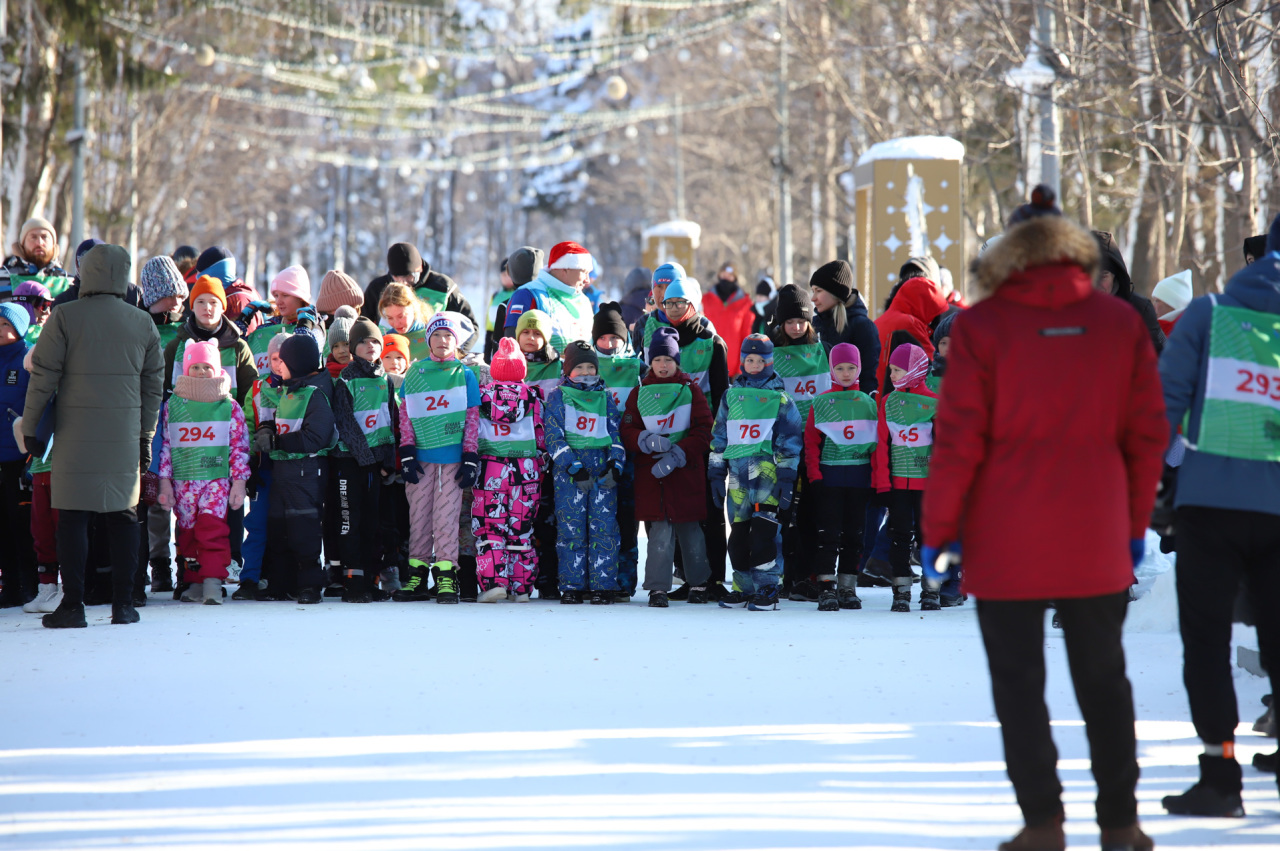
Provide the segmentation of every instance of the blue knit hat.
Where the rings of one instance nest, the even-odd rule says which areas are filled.
[[[12,325],[19,338],[25,337],[30,325],[30,317],[24,305],[12,302],[0,303],[0,317]]]
[[[684,280],[686,276],[686,272],[680,263],[666,263],[656,268],[653,273],[652,278],[652,285],[657,286],[665,285],[669,287],[673,283]]]
[[[236,259],[229,250],[221,246],[213,246],[202,252],[197,260],[196,267],[198,275],[206,275],[216,278],[222,282],[225,288],[237,280],[237,266]]]
[[[668,285],[664,295],[664,300],[675,299],[683,299],[690,302],[696,309],[699,303],[700,292],[696,292],[691,280],[683,277],[681,277]]]
[[[652,364],[654,358],[658,356],[665,356],[670,357],[679,363],[680,359],[679,335],[675,328],[667,326],[660,326],[654,332],[647,351],[649,363]]]
[[[774,345],[767,336],[760,334],[752,334],[744,338],[741,348],[741,359],[744,363],[748,355],[758,355],[764,358],[766,366],[772,367],[774,358]]]

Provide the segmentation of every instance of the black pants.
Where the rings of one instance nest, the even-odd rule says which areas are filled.
[[[1085,723],[1098,795],[1096,803],[1097,821],[1101,828],[1123,828],[1136,822],[1136,788],[1138,777],[1132,691],[1126,675],[1122,633],[1128,598],[1127,591],[1108,596],[1057,600],[1074,689]],[[1049,715],[1045,700],[1044,621],[1049,601],[978,601],[979,622],[989,662],[996,713],[1001,724],[1007,770],[1026,823],[1033,826],[1062,813],[1061,788],[1056,769],[1058,754],[1052,738]]]
[[[306,588],[321,588],[325,581],[321,562],[322,512],[326,485],[328,458],[309,458],[308,459],[274,462],[268,514],[271,524],[279,529],[268,536],[264,571],[271,570],[267,588],[293,593]]]
[[[1280,517],[1267,513],[1184,506],[1175,512],[1178,558],[1176,577],[1181,637],[1184,645],[1184,680],[1195,730],[1205,743],[1216,744],[1232,741],[1239,718],[1232,672],[1231,647],[1233,608],[1241,582],[1252,599],[1261,654],[1269,667],[1273,695],[1280,694],[1280,666],[1271,660],[1280,660]]]
[[[331,458],[330,462],[331,492],[337,499],[331,511],[336,517],[337,551],[329,555],[331,561],[336,556],[342,563],[345,578],[349,580],[354,576],[365,577],[365,582],[373,583],[379,567],[376,557],[380,516],[379,511],[382,487],[381,475],[377,467],[363,469],[354,458]]]
[[[806,495],[815,521],[817,554],[814,562],[818,581],[835,581],[838,567],[841,575],[855,576],[859,570],[862,552],[866,508],[874,492],[871,488],[835,487],[818,482],[810,484]]]
[[[131,603],[135,572],[138,568],[138,549],[141,538],[136,508],[123,511],[99,513],[73,510],[60,510],[56,537],[58,556],[64,584],[64,605],[70,607],[84,605],[85,568],[89,552],[90,521],[95,518],[105,527],[111,563],[113,605]]]
[[[3,595],[5,602],[11,605],[21,605],[36,596],[38,579],[31,530],[30,509],[31,491],[23,487],[24,461],[0,462],[0,551],[0,579],[3,583]]]
[[[409,580],[408,563],[409,509],[403,482],[398,481],[388,484],[379,473],[381,491],[379,497],[379,517],[378,521],[379,549],[381,560],[381,569],[396,568],[402,583]]]
[[[778,513],[782,529],[782,546],[784,569],[784,585],[792,588],[798,582],[810,580],[815,573],[814,567],[817,556],[817,492],[814,484],[809,482],[802,455],[792,503],[787,511]]]
[[[710,581],[721,584],[725,583],[728,551],[725,510],[723,506],[716,506],[712,500],[711,489],[705,487],[707,511],[706,519],[700,523],[703,533],[707,560],[711,573]]]
[[[913,575],[910,565],[912,542],[921,540],[921,511],[923,491],[893,489],[889,494],[888,523],[891,540],[889,560],[894,577],[909,577]]]

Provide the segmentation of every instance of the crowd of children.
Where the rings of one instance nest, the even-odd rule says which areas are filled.
[[[676,263],[653,272],[654,311],[629,327],[617,302],[583,314],[585,297],[562,282],[579,272],[586,249],[567,243],[550,253],[573,261],[543,269],[541,296],[513,300],[506,331],[487,362],[467,349],[479,336],[469,317],[423,299],[413,284],[392,280],[377,293],[374,319],[358,316],[364,294],[348,275],[330,270],[315,298],[307,271],[291,265],[271,279],[268,302],[245,296],[229,311],[229,291],[242,291],[231,253],[211,248],[186,270],[169,257],[152,258],[141,271],[141,306],[151,313],[164,343],[166,395],[139,513],[152,592],[211,605],[221,604],[231,583],[235,600],[346,601],[527,602],[533,594],[565,604],[626,602],[637,592],[639,523],[648,534],[644,587],[653,608],[675,600],[773,610],[780,598],[816,602],[820,612],[862,608],[858,592],[884,507],[894,611],[909,611],[935,408],[951,315],[941,318],[934,342],[906,337],[884,355],[889,386],[875,398],[859,389],[880,367],[847,341],[828,346],[816,331],[810,289],[792,284],[779,290],[769,335],[751,333],[733,353],[699,310],[700,289]],[[16,428],[0,436],[0,530],[19,546],[3,548],[3,601],[33,612],[53,612],[59,600],[48,470],[58,457],[29,457]],[[48,311],[44,295],[19,289],[0,306],[0,400],[14,418],[23,408],[26,356]],[[923,610],[964,602],[955,579],[942,589],[921,587]],[[176,518],[176,573],[170,560],[170,517]],[[134,603],[145,605],[146,569],[141,569]],[[732,570],[730,588],[722,584],[726,555]],[[909,280],[909,293],[932,282]]]

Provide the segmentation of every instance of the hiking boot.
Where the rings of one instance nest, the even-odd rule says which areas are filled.
[[[910,612],[911,591],[913,582],[911,578],[906,577],[894,578],[891,612]]]
[[[816,583],[807,580],[803,580],[796,583],[791,590],[788,596],[788,600],[802,602],[819,602],[821,590]]]
[[[708,602],[707,588],[701,587],[690,587],[687,599],[687,604],[695,604],[702,605]]]
[[[709,582],[706,587],[706,596],[708,601],[718,602],[726,596],[729,592],[722,583],[713,580]]]
[[[648,601],[648,607],[655,608],[669,608],[669,599],[667,593],[659,591],[650,591]]]
[[[560,604],[569,605],[579,605],[583,603],[582,592],[578,590],[570,589],[559,593]]]
[[[719,607],[726,608],[734,608],[746,605],[750,601],[750,596],[738,590],[733,590],[727,592],[718,602]]]
[[[217,578],[210,577],[204,579],[202,585],[204,605],[221,605],[222,601],[223,591],[222,580]]]
[[[253,601],[258,599],[258,583],[255,581],[243,581],[232,595],[232,599],[239,601],[243,600],[248,601]]]
[[[1163,798],[1162,805],[1171,815],[1183,815],[1239,818],[1245,815],[1240,792],[1242,785],[1242,771],[1238,762],[1233,758],[1200,754],[1200,780],[1181,795],[1171,795]]]
[[[684,583],[667,595],[670,601],[687,601],[690,589],[689,583]]]
[[[856,588],[850,587],[838,589],[837,594],[839,608],[843,610],[860,610],[862,607],[862,602],[856,592]]]
[[[439,561],[432,565],[431,569],[435,582],[437,604],[457,604],[459,600],[456,578],[455,566],[450,561]]]
[[[320,588],[310,587],[299,590],[296,600],[298,604],[307,605],[319,604],[322,599]]]
[[[778,588],[775,586],[767,586],[758,589],[749,602],[747,608],[752,611],[766,611],[777,610],[778,606]]]
[[[823,588],[820,592],[818,598],[818,611],[839,611],[840,607],[837,591],[833,588]]]
[[[1064,816],[1060,814],[1047,821],[1034,826],[1028,825],[1010,840],[999,845],[997,851],[1065,851],[1066,841],[1063,826]]]
[[[929,588],[930,583],[922,583],[920,594],[920,607],[921,611],[938,611],[942,608],[940,598],[940,591],[936,588]]]
[[[113,604],[111,623],[115,625],[126,625],[140,622],[140,617],[135,608],[131,603]]]
[[[398,602],[420,602],[430,599],[427,587],[428,583],[429,569],[425,563],[416,559],[410,559],[410,566],[411,576],[401,589],[392,592],[391,599]]]
[[[171,564],[168,558],[151,559],[150,565],[151,569],[151,593],[170,593],[174,590]]]
[[[64,628],[83,628],[87,627],[83,605],[74,606],[68,605],[64,602],[54,612],[44,615],[42,619],[42,625],[47,628],[55,629]]]
[[[1154,841],[1142,831],[1136,823],[1128,827],[1122,828],[1102,828],[1101,833],[1101,851],[1151,851],[1154,847]]]

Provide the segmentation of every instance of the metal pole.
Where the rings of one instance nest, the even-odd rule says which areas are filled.
[[[1059,162],[1060,134],[1057,108],[1054,101],[1055,85],[1051,81],[1040,93],[1039,99],[1041,150],[1041,181],[1052,189],[1056,196],[1061,198]],[[1037,30],[1040,41],[1040,54],[1051,68],[1055,52],[1056,21],[1051,7],[1045,0],[1037,0]]]
[[[84,103],[85,97],[83,52],[77,50],[73,113],[74,128],[71,140],[73,147],[72,194],[72,220],[69,249],[73,252],[84,238],[84,170],[85,116]]]
[[[128,243],[128,249],[131,260],[131,279],[134,284],[138,281],[139,271],[139,265],[137,261],[138,243],[138,193],[137,120],[134,116],[130,122],[130,156],[129,160],[131,193],[130,198],[130,218]],[[129,113],[133,115],[132,103],[133,97],[129,96]]]
[[[789,110],[787,44],[787,0],[780,0],[779,27],[779,72],[778,76],[779,146],[777,162],[779,197],[779,266],[777,278],[778,287],[792,282],[791,227],[791,202],[789,172]]]
[[[684,164],[682,146],[682,127],[683,123],[682,106],[682,94],[678,91],[675,96],[674,134],[675,150],[676,218],[683,221],[686,217]]]

